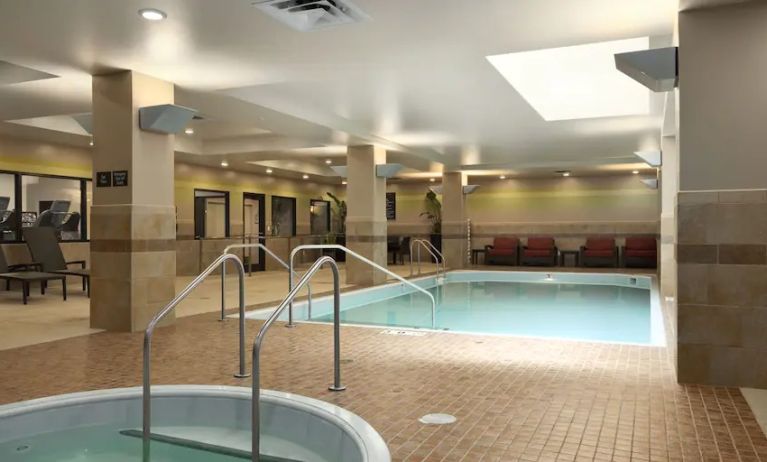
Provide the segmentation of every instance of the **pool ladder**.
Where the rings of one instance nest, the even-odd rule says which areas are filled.
[[[252,450],[251,457],[253,462],[260,462],[260,351],[265,335],[285,309],[290,306],[297,295],[323,265],[329,265],[333,273],[334,311],[334,379],[329,391],[342,391],[346,389],[341,382],[340,359],[340,279],[337,264],[332,258],[326,256],[320,258],[312,265],[260,328],[253,345],[252,354],[253,369],[252,392],[252,417],[251,426]],[[234,262],[238,272],[240,285],[239,310],[239,350],[240,356],[239,369],[235,376],[241,378],[250,376],[245,371],[244,347],[245,325],[244,277],[245,273],[244,267],[238,256],[233,254],[224,254],[219,257],[172,300],[151,320],[145,332],[143,354],[142,434],[143,448],[143,462],[150,462],[151,428],[151,376],[150,372],[151,346],[154,331],[158,324],[208,276],[220,266],[224,266],[229,259]]]
[[[244,280],[245,272],[244,267],[238,256],[231,254],[225,254],[220,256],[212,263],[185,288],[154,316],[145,331],[143,349],[142,412],[143,410],[142,425],[143,455],[144,462],[150,459],[149,454],[151,435],[151,347],[153,335],[156,327],[167,315],[213,272],[220,266],[225,266],[226,262],[232,260],[237,270],[239,278],[239,368],[234,377],[243,378],[250,376],[245,370],[245,313]]]
[[[419,276],[421,273],[421,248],[425,248],[437,264],[437,277],[440,278],[440,267],[443,278],[447,270],[444,256],[430,241],[423,239],[415,239],[410,242],[410,276],[414,276],[413,265],[414,246],[417,251],[417,259],[416,257],[418,272]]]
[[[433,295],[423,288],[407,280],[388,269],[351,250],[346,247],[336,244],[324,244],[320,245],[303,245],[295,247],[290,255],[289,266],[289,290],[293,290],[294,258],[299,252],[306,250],[313,250],[332,249],[344,251],[348,255],[388,275],[406,285],[426,295],[429,299],[431,303],[431,325],[432,329],[436,329],[436,301]],[[288,325],[293,326],[293,305],[291,300],[289,308],[289,318]]]

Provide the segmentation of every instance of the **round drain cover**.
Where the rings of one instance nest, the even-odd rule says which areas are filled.
[[[425,424],[442,425],[451,424],[456,422],[456,417],[448,414],[434,413],[436,414],[429,414],[425,415],[419,419],[419,422]]]

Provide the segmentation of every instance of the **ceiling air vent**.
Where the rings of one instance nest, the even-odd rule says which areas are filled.
[[[341,25],[360,22],[371,19],[356,6],[347,0],[258,0],[251,3],[269,15],[294,29],[304,32]]]

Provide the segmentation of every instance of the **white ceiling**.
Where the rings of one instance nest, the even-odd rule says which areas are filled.
[[[252,7],[250,0],[0,0],[0,59],[62,77],[0,86],[0,121],[90,112],[90,74],[128,68],[178,84],[177,102],[199,109],[208,120],[195,123],[194,140],[180,140],[189,155],[235,156],[243,161],[281,160],[308,155],[294,149],[374,142],[399,152],[397,159],[417,169],[433,170],[435,161],[453,167],[512,169],[518,166],[596,165],[635,161],[632,151],[658,148],[663,97],[655,98],[651,115],[545,122],[484,58],[489,55],[639,37],[667,37],[672,34],[677,0],[354,0],[372,20],[314,32],[297,32]],[[169,15],[165,21],[154,23],[142,20],[136,12],[142,7],[160,8]]]

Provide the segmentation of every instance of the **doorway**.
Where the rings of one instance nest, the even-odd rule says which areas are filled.
[[[194,213],[195,239],[218,238],[222,238],[229,237],[230,233],[229,224],[229,193],[225,191],[221,191],[200,189],[194,189]]]
[[[331,214],[330,209],[330,202],[325,200],[311,199],[310,202],[310,234],[316,236],[324,236],[330,233]]]
[[[252,238],[251,242],[264,244],[265,228],[265,195],[263,194],[245,192],[243,195],[243,236]],[[265,271],[265,254],[264,250],[259,248],[257,252],[244,252],[245,255],[250,257],[245,266],[248,271]]]

